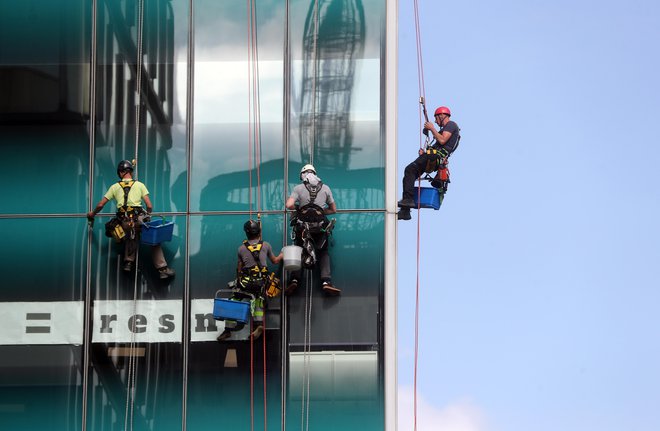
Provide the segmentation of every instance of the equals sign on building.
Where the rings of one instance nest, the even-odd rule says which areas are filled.
[[[51,329],[50,325],[46,324],[50,322],[51,317],[51,313],[26,313],[26,321],[29,323],[26,326],[26,334],[39,334],[50,333]],[[42,323],[39,326],[38,323]],[[33,323],[33,325],[29,325]]]

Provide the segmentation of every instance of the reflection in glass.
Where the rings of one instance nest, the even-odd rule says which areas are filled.
[[[194,103],[195,115],[191,186],[191,211],[254,210],[282,210],[283,203],[282,179],[284,175],[282,132],[284,98],[282,93],[283,83],[283,51],[285,2],[255,1],[257,21],[259,125],[253,114],[252,83],[249,78],[255,65],[249,61],[248,28],[248,11],[245,3],[204,0],[195,4],[195,96]],[[258,125],[260,132],[260,145],[257,149],[252,135]],[[256,191],[260,184],[262,194]],[[272,193],[279,193],[273,199]]]
[[[342,1],[330,0],[317,3],[299,0],[292,3],[292,59],[290,165],[292,171],[309,162],[314,164],[322,179],[333,188],[339,209],[384,208],[384,141],[381,135],[380,108],[380,53],[374,46],[380,46],[380,18],[381,2],[361,0]],[[300,28],[296,23],[305,23]],[[365,15],[365,8],[371,12]],[[298,179],[291,174],[289,178]]]
[[[96,93],[97,107],[97,127],[95,153],[95,196],[101,196],[117,178],[115,170],[119,161],[137,159],[137,177],[149,187],[155,211],[185,210],[185,192],[179,189],[185,188],[185,108],[186,91],[185,79],[177,78],[176,73],[186,69],[174,66],[185,60],[187,48],[186,23],[187,1],[126,0],[99,2],[97,24],[98,67]],[[142,82],[138,92],[137,81]],[[139,129],[139,142],[135,141]]]
[[[250,429],[250,390],[254,393],[254,422],[260,425],[255,429],[263,429],[264,405],[267,409],[267,429],[279,429],[281,417],[281,313],[280,298],[269,299],[265,312],[266,333],[253,343],[236,335],[232,340],[219,343],[214,338],[222,332],[222,322],[211,321],[191,328],[193,341],[190,345],[187,430],[206,430],[221,418],[222,426],[228,429]],[[242,225],[251,217],[247,214],[241,215],[211,215],[191,217],[191,255],[190,259],[191,295],[193,301],[206,298],[214,298],[218,289],[228,289],[227,283],[236,277],[237,250],[245,238]],[[261,216],[263,239],[271,244],[275,254],[279,254],[282,244],[282,215],[268,215]],[[211,330],[210,325],[214,325],[214,335],[205,341],[200,341],[199,331]],[[281,269],[270,264],[269,268],[281,277]],[[212,311],[212,302],[208,301],[208,313]],[[264,373],[266,373],[266,385],[264,386]]]
[[[69,214],[83,211],[86,207],[88,172],[88,136],[86,128],[89,117],[89,82],[86,78],[89,70],[90,16],[85,1],[52,2],[36,0],[26,0],[18,2],[0,2],[0,143],[4,165],[20,170],[20,181],[5,190],[0,206],[0,213],[17,214],[35,213],[39,214],[52,213]],[[27,148],[31,156],[25,158]]]

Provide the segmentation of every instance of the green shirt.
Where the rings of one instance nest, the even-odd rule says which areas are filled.
[[[136,180],[135,181],[128,194],[127,205],[133,207],[142,207],[142,197],[150,193],[149,192],[144,184]],[[104,196],[106,199],[110,200],[114,199],[117,203],[118,210],[124,203],[124,191],[120,183],[114,183],[108,190]],[[122,180],[121,183],[128,183],[133,180]]]

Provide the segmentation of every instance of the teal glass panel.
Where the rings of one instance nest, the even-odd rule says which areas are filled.
[[[0,230],[3,234],[3,249],[0,266],[4,279],[0,287],[0,315],[4,316],[0,335],[0,404],[3,429],[43,429],[43,418],[49,418],[48,428],[54,430],[80,429],[81,394],[82,328],[83,313],[82,302],[84,290],[87,241],[86,221],[82,218],[21,218],[17,219],[0,219]],[[79,345],[56,345],[75,342]]]
[[[0,205],[0,213],[67,214],[85,211],[87,200],[87,177],[89,161],[87,124],[89,117],[88,95],[89,90],[90,0],[51,1],[41,0],[27,0],[18,2],[0,2],[0,9],[0,118],[0,146],[6,166],[20,167],[20,177],[8,188]]]
[[[266,311],[266,330],[264,335],[251,344],[245,335],[235,333],[230,341],[218,342],[214,339],[223,329],[223,323],[212,319],[202,322],[202,312],[191,328],[191,344],[189,350],[187,429],[193,431],[221,427],[225,429],[250,429],[250,394],[252,389],[254,396],[254,419],[257,429],[263,429],[265,409],[267,429],[280,429],[281,413],[281,367],[282,343],[280,298],[270,299]],[[193,301],[209,299],[207,314],[212,314],[212,300],[219,289],[227,289],[227,283],[235,278],[236,273],[238,248],[246,237],[242,227],[249,218],[249,214],[191,216],[190,235],[190,281],[191,297]],[[280,253],[283,237],[282,231],[283,217],[278,214],[267,214],[261,217],[263,239],[271,244],[276,255]],[[205,331],[212,331],[213,335],[202,341],[199,334]],[[271,263],[268,268],[281,276],[281,268]],[[217,297],[227,297],[226,292],[219,292]]]
[[[288,429],[300,429],[374,431],[384,429],[383,378],[383,311],[382,300],[384,292],[384,214],[379,212],[353,212],[336,215],[337,223],[333,232],[334,244],[330,249],[333,284],[342,290],[341,296],[331,297],[323,295],[317,269],[302,275],[303,282],[293,295],[286,297],[288,340],[288,361],[286,413]]]
[[[384,174],[385,155],[380,94],[384,89],[381,53],[384,4],[382,0],[360,0],[319,2],[318,10],[314,8],[315,2],[307,0],[293,0],[291,4],[291,104],[289,157],[290,179],[294,181],[298,178],[295,171],[307,163],[313,162],[322,180],[332,186],[339,209],[384,209]]]
[[[96,94],[97,122],[95,148],[95,170],[94,195],[100,198],[110,185],[117,180],[116,167],[121,160],[137,160],[135,175],[148,186],[155,211],[186,211],[187,179],[186,144],[186,113],[187,87],[186,78],[188,2],[184,0],[161,1],[157,0],[99,2],[97,31],[98,61]],[[141,46],[138,28],[142,21]],[[137,79],[142,83],[138,94]],[[144,4],[142,15],[138,5]],[[138,67],[138,58],[142,58],[141,67]],[[139,128],[139,141],[135,138]]]
[[[295,294],[288,297],[289,343],[292,350],[302,350],[305,326],[305,294],[308,286],[313,296],[312,307],[315,315],[311,327],[311,344],[319,348],[330,349],[339,345],[342,349],[371,350],[378,349],[379,344],[380,308],[384,283],[384,214],[372,212],[361,213],[360,212],[331,215],[337,220],[332,236],[329,252],[331,259],[332,281],[334,285],[342,290],[341,296],[327,297],[322,293],[318,270],[303,271],[302,281]]]
[[[155,266],[153,245],[141,244],[138,252],[137,271],[123,272],[123,245],[104,235],[104,224],[110,218],[97,216],[93,230],[92,253],[92,309],[89,394],[88,403],[88,426],[92,429],[124,429],[128,423],[133,430],[180,430],[182,421],[182,373],[183,354],[182,350],[184,265],[185,247],[185,217],[167,217],[166,222],[174,222],[172,239],[160,245],[168,265],[177,272],[174,278],[161,280]]]
[[[250,49],[248,9],[245,2],[203,0],[195,3],[195,64],[194,133],[190,201],[191,211],[227,211],[274,210],[283,208],[283,185],[284,160],[282,137],[284,99],[282,92],[285,19],[285,2],[271,0],[255,2],[257,53]]]
[[[59,431],[80,430],[81,426],[82,379],[80,365],[82,361],[82,348],[78,346],[63,345],[23,346],[0,346],[0,405],[2,409],[0,416],[3,430],[35,430],[44,429]]]
[[[91,347],[91,361],[88,406],[87,429],[97,430],[108,429],[143,431],[173,431],[182,429],[182,359],[181,343],[140,343],[135,347],[102,343],[93,343]],[[130,358],[131,352],[135,353],[136,357]]]
[[[92,288],[94,300],[132,300],[134,296],[134,286],[138,286],[137,299],[175,299],[180,300],[183,296],[185,243],[185,217],[166,217],[165,222],[174,222],[173,233],[171,241],[161,243],[162,254],[170,268],[174,269],[176,274],[173,278],[161,280],[155,265],[155,246],[140,244],[137,256],[137,271],[123,272],[123,261],[124,243],[117,243],[114,239],[106,237],[104,225],[111,218],[97,216],[94,224],[92,246]]]
[[[87,219],[81,218],[34,218],[0,219],[0,230],[3,234],[3,248],[0,267],[3,274],[3,281],[0,285],[0,301],[82,301],[84,292],[87,245]]]

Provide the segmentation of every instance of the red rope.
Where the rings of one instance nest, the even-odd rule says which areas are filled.
[[[251,430],[254,431],[254,377],[253,373],[254,357],[253,338],[250,334],[250,412]]]
[[[264,411],[264,431],[267,431],[267,373],[266,350],[266,318],[265,303],[264,308],[263,319],[262,323],[263,331],[262,335],[263,339],[262,346],[263,344],[263,389]]]
[[[417,392],[418,370],[419,344],[419,326],[420,282],[420,236],[421,213],[420,209],[421,201],[421,181],[418,182],[418,203],[417,207],[418,211],[417,226],[416,265],[416,281],[415,304],[414,346],[414,369],[413,420],[413,430],[417,431]],[[425,86],[423,70],[423,61],[419,15],[419,7],[418,0],[414,0],[414,13],[416,40],[418,87],[421,102],[425,103]],[[424,124],[422,118],[425,106],[420,103],[419,114],[419,120],[420,124]],[[423,139],[420,133],[420,149],[424,148],[422,144]],[[424,120],[426,119],[424,114]]]

